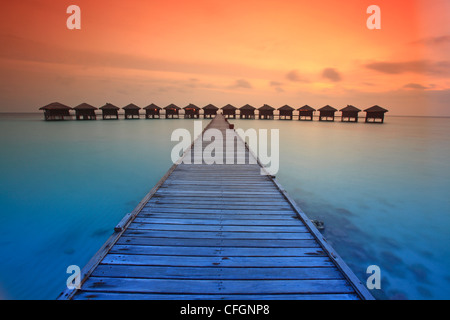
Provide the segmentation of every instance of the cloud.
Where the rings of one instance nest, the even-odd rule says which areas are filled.
[[[275,81],[271,81],[270,80],[269,85],[275,89],[275,91],[280,92],[278,93],[285,92],[285,91],[282,87],[283,83],[281,82]]]
[[[291,70],[286,74],[286,78],[291,81],[296,82],[308,82],[303,76],[302,77],[298,71],[299,70]]]
[[[422,73],[427,67],[428,63],[424,60],[415,60],[417,61],[401,62],[377,62],[366,64],[365,67],[372,70],[383,73],[388,74],[399,74],[409,72],[418,73]]]
[[[285,90],[281,87],[275,87],[275,90],[280,93],[285,92]]]
[[[325,68],[322,72],[322,77],[332,81],[334,82],[338,82],[342,80],[342,78],[340,74],[336,69],[332,68]]]
[[[410,43],[415,45],[418,44],[422,44],[436,46],[446,44],[450,44],[450,35],[445,35],[443,36],[433,37],[429,37],[414,41]]]
[[[410,83],[405,85],[402,87],[408,89],[423,90],[428,89],[428,87],[426,87],[420,84],[416,83]]]
[[[271,76],[273,74],[271,70],[236,63],[236,64],[213,62],[178,60],[153,57],[151,53],[139,54],[132,52],[126,53],[111,51],[105,48],[106,51],[94,51],[79,49],[69,48],[57,43],[50,44],[36,41],[9,34],[0,34],[0,63],[4,62],[8,63],[9,60],[38,63],[79,66],[85,68],[109,68],[159,72],[184,73],[191,75],[219,75],[235,77],[238,69],[240,74],[244,74],[262,78]]]
[[[236,89],[240,88],[251,89],[253,88],[250,82],[244,79],[239,79],[235,81],[233,85],[229,86],[229,88]]]
[[[418,60],[413,61],[401,62],[375,62],[366,64],[365,67],[372,70],[382,73],[387,74],[391,74],[414,73],[423,74],[442,75],[446,76],[450,71],[450,61],[440,61]]]
[[[270,81],[269,84],[270,86],[274,86],[275,87],[283,85],[283,83],[276,81]]]

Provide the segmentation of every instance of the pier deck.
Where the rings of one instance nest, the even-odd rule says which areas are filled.
[[[58,299],[268,299],[373,299],[370,294],[301,210],[273,177],[260,174],[260,163],[252,164],[185,164],[179,160],[131,213],[124,217],[108,240],[81,272],[81,289],[66,289]],[[210,123],[207,128],[215,128],[223,132],[230,127],[228,123],[220,113]],[[247,159],[254,157],[245,146],[245,155]],[[191,148],[183,157],[191,157],[195,148]],[[238,143],[245,144],[238,138]]]

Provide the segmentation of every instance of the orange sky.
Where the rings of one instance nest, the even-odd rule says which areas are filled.
[[[297,107],[307,104],[317,108],[327,104],[340,108],[352,104],[362,109],[377,104],[390,110],[390,114],[405,115],[450,115],[450,109],[447,105],[450,97],[450,26],[450,2],[445,0],[333,1],[269,0],[249,1],[219,0],[99,1],[76,0],[66,1],[37,0],[33,1],[12,1],[2,4],[0,38],[1,97],[0,112],[35,111],[41,106],[57,100],[72,107],[84,102],[99,106],[108,101],[121,107],[131,102],[143,107],[151,103],[163,106],[174,103],[182,107],[190,103],[202,106],[211,103],[220,106],[230,103],[239,107],[248,103],[258,107],[265,103],[278,107],[287,104]],[[66,25],[66,7],[76,3],[81,9],[81,30],[67,30]],[[375,4],[381,8],[381,30],[370,30],[366,28],[367,6]]]

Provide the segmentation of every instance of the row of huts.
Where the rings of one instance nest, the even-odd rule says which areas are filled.
[[[110,103],[106,103],[103,107],[97,108],[91,105],[84,103],[72,108],[58,102],[54,102],[40,108],[44,113],[45,120],[63,120],[68,117],[71,117],[70,110],[74,110],[76,119],[79,120],[96,120],[96,110],[101,109],[103,120],[110,119],[119,119],[119,112],[120,108]],[[161,110],[165,109],[165,118],[179,118],[181,109],[184,109],[184,118],[200,118],[200,110],[203,110],[203,118],[213,118],[219,110],[219,108],[211,104],[201,108],[193,104],[190,104],[183,108],[171,104],[163,108],[153,104],[144,107],[146,119],[162,117]],[[312,121],[315,116],[321,121],[334,121],[338,110],[328,105],[317,110],[307,105],[297,109],[287,105],[278,108],[279,119],[294,119],[294,111],[298,110],[298,120],[307,120]],[[256,119],[256,110],[258,110],[258,119],[274,119],[274,112],[276,109],[266,104],[258,109],[248,104],[238,108],[228,104],[221,108],[222,114],[227,118],[232,118],[236,119],[238,109],[240,119]],[[364,110],[366,113],[365,122],[384,122],[384,115],[388,110],[376,105]],[[362,110],[350,105],[340,109],[342,122],[358,122],[359,114]],[[122,108],[126,119],[140,118],[140,112],[141,108],[132,103]],[[316,110],[319,114],[315,115]]]

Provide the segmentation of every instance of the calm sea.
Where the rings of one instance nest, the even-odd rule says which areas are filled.
[[[237,128],[280,129],[280,166],[277,179],[311,219],[319,219],[325,223],[324,235],[364,284],[368,276],[365,271],[369,265],[378,265],[381,270],[381,290],[371,290],[375,297],[381,299],[450,299],[450,118],[387,117],[385,124],[303,122],[276,120],[230,120]],[[170,152],[175,143],[169,139],[174,129],[185,128],[193,132],[193,120],[144,120],[44,122],[41,114],[2,114],[0,118],[0,189],[0,299],[54,299],[65,287],[68,265],[84,266],[111,234],[114,227],[126,213],[130,212],[171,166]]]

